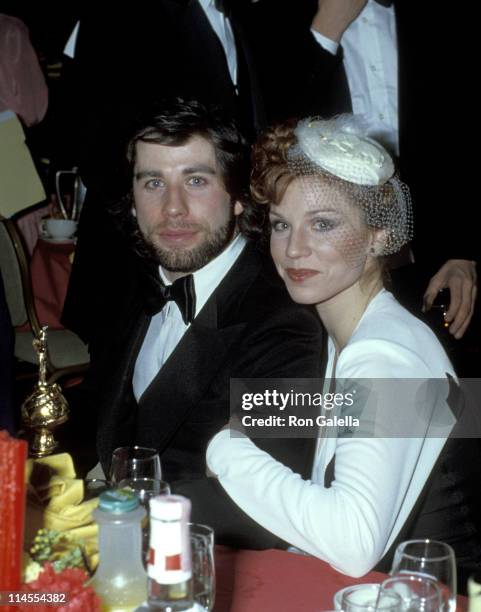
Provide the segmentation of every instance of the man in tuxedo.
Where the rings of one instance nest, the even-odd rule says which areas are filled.
[[[65,70],[65,96],[59,148],[66,164],[79,166],[81,176],[88,190],[79,224],[77,250],[63,316],[63,323],[93,345],[104,319],[128,287],[134,270],[128,247],[116,234],[106,209],[124,190],[122,174],[122,150],[130,119],[144,106],[158,99],[176,96],[224,105],[238,117],[243,131],[252,140],[257,129],[264,125],[263,109],[256,81],[256,75],[246,35],[236,14],[220,11],[213,0],[160,0],[154,3],[139,2],[133,7],[117,7],[113,21],[111,11],[103,12],[95,9],[80,16],[74,44],[69,45],[72,58]]]
[[[229,378],[267,378],[318,377],[322,371],[321,327],[314,310],[292,303],[270,259],[256,242],[245,237],[240,230],[261,231],[248,195],[249,150],[234,121],[219,111],[210,111],[200,103],[175,100],[140,118],[128,148],[133,190],[120,203],[116,216],[137,255],[136,290],[121,301],[104,324],[104,335],[92,357],[89,379],[93,405],[98,413],[97,451],[104,470],[108,474],[112,451],[118,446],[137,445],[156,448],[160,453],[164,478],[172,484],[174,490],[193,498],[193,519],[211,524],[222,541],[252,547],[280,545],[271,534],[264,532],[234,506],[214,479],[206,479],[205,451],[208,441],[229,419]],[[297,472],[310,477],[314,439],[270,440],[257,441],[263,448]]]
[[[458,339],[465,333],[472,316],[477,292],[475,260],[479,255],[470,221],[468,183],[460,179],[467,173],[466,156],[455,153],[457,146],[468,147],[457,124],[464,111],[463,93],[468,79],[463,70],[465,51],[465,13],[445,10],[438,6],[422,7],[417,3],[386,0],[318,0],[311,3],[312,19],[310,32],[304,15],[297,18],[297,27],[284,16],[285,31],[278,27],[276,36],[290,39],[283,56],[279,56],[268,86],[271,98],[284,100],[277,110],[279,116],[306,114],[329,116],[344,112],[352,112],[363,117],[370,131],[398,158],[401,177],[412,189],[414,208],[414,238],[412,249],[416,264],[397,270],[393,280],[402,284],[400,300],[408,290],[416,310],[429,309],[440,288],[449,287],[452,300],[446,316],[452,336]],[[268,54],[268,47],[279,48],[271,38],[261,53]],[[423,141],[432,143],[430,147],[421,149],[419,145],[421,132]],[[267,63],[275,65],[271,56]],[[263,0],[267,8],[270,0]],[[267,107],[273,106],[267,98]]]

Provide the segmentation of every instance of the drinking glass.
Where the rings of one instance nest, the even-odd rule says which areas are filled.
[[[214,532],[212,528],[206,525],[194,523],[189,523],[192,558],[193,581],[194,601],[202,606],[204,610],[212,611],[215,599],[215,575],[214,552]]]
[[[110,472],[110,482],[115,486],[121,481],[128,478],[139,478],[143,477],[161,480],[161,468],[160,460],[157,449],[135,446],[133,447],[120,447],[114,450],[112,456],[112,460]]]
[[[433,540],[411,540],[400,544],[396,550],[390,575],[401,574],[412,574],[437,581],[441,594],[442,603],[439,610],[444,611],[454,612],[456,608],[457,583],[455,557],[454,551],[448,544]]]
[[[433,313],[437,317],[435,323],[436,327],[442,326],[444,329],[449,328],[449,324],[446,320],[446,315],[450,305],[450,290],[447,288],[443,288],[439,290],[437,295],[432,304],[431,309]]]
[[[402,612],[402,600],[400,596],[392,590],[380,591],[380,585],[365,584],[367,585],[355,585],[344,590],[341,601],[341,612]]]
[[[95,478],[89,478],[84,480],[84,502],[94,498],[98,497],[105,491],[111,488],[110,484],[107,480],[103,479]]]
[[[438,612],[442,607],[442,597],[440,588],[436,580],[415,574],[398,574],[387,579],[381,584],[380,594],[390,591],[396,592],[401,597],[402,603],[402,610],[405,612]]]
[[[149,511],[149,501],[151,497],[164,494],[166,495],[170,494],[170,487],[168,483],[157,478],[139,477],[132,478],[126,478],[120,481],[116,486],[119,488],[129,488],[133,490],[139,499],[139,502]]]

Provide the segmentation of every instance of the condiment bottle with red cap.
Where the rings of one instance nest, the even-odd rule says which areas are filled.
[[[194,609],[190,537],[188,524],[190,519],[191,503],[186,497],[175,495],[162,495],[150,499],[150,541],[147,565],[148,581],[148,604],[151,609],[169,612],[179,612]]]

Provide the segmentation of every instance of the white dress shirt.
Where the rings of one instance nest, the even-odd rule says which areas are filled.
[[[214,0],[198,0],[209,21],[211,26],[219,39],[225,52],[230,75],[234,85],[237,85],[237,61],[234,35],[229,21],[225,15],[216,9]],[[63,52],[69,57],[74,58],[76,43],[80,22],[78,20],[68,40]],[[108,38],[105,43],[108,44]]]
[[[190,325],[186,325],[183,320],[177,304],[173,301],[169,301],[160,312],[152,317],[148,330],[136,361],[133,378],[133,387],[134,395],[137,401],[154,378],[172,353]],[[195,318],[199,313],[205,304],[237,259],[246,244],[246,240],[242,235],[238,235],[223,252],[201,269],[193,273],[196,298],[196,307]],[[159,273],[162,280],[167,286],[171,284],[164,272],[159,266]]]
[[[223,47],[226,57],[230,75],[234,85],[237,85],[237,61],[234,35],[228,18],[216,9],[214,0],[199,0],[199,3],[204,11],[209,21],[211,26],[217,35]]]
[[[398,85],[398,62],[396,25],[394,7],[384,7],[373,0],[369,0],[359,15],[349,26],[344,33],[340,43],[343,48],[343,59],[351,97],[353,113],[362,116],[369,128],[370,134],[382,143],[394,154],[399,155]],[[336,54],[339,45],[313,29],[313,34],[320,45],[332,54]]]

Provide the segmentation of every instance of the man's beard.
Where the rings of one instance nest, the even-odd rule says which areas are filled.
[[[156,263],[168,271],[175,272],[190,273],[200,269],[206,265],[221,253],[231,241],[235,231],[236,225],[236,219],[232,211],[229,218],[224,225],[213,230],[206,230],[206,237],[202,243],[190,249],[166,249],[161,247],[155,243],[155,231],[160,228],[156,228],[148,235],[142,235],[143,240],[152,257]],[[185,226],[179,225],[175,229],[192,229],[192,226]]]

